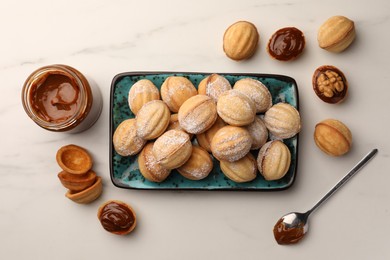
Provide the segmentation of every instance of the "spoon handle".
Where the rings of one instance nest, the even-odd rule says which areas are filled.
[[[370,152],[357,163],[349,172],[349,173],[344,176],[328,193],[311,208],[306,214],[308,215],[310,214],[316,209],[332,195],[345,183],[359,171],[370,159],[374,157],[374,156],[378,151],[378,149],[374,149]]]

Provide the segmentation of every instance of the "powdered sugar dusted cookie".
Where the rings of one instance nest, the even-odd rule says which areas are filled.
[[[256,112],[255,104],[253,102],[248,96],[237,90],[232,89],[220,95],[217,104],[217,111],[219,116],[227,123],[231,125],[238,126],[242,126],[247,125],[253,122]]]
[[[159,91],[155,85],[150,80],[146,79],[142,79],[138,81],[130,88],[130,89],[128,97],[128,101],[129,105],[131,111],[136,115],[143,105],[149,102],[149,101],[156,100],[160,99],[160,95]]]
[[[205,78],[199,83],[198,88],[198,93],[204,95],[206,95],[210,97],[216,102],[218,101],[219,96],[223,93],[232,89],[230,82],[224,77],[220,75],[216,74],[211,74]]]
[[[165,180],[169,175],[170,174],[170,170],[163,168],[157,161],[152,152],[153,147],[154,143],[152,142],[147,144],[141,152],[138,157],[138,163],[141,174],[148,180],[154,182],[161,182]]]
[[[259,81],[251,78],[244,78],[242,79],[237,81],[234,85],[233,89],[237,90],[241,92],[251,98],[251,99],[254,103],[256,108],[256,113],[261,113],[267,111],[272,105],[272,97],[270,92],[266,86]]]
[[[250,150],[252,143],[252,139],[249,133],[246,129],[242,127],[230,126],[225,126],[219,130],[215,135],[211,143],[211,149],[213,156],[219,160],[223,160],[231,162],[236,161],[244,157]]]
[[[179,111],[180,106],[188,99],[193,96],[197,95],[198,93],[191,81],[184,77],[178,76],[169,76],[163,83],[161,87],[161,95],[162,99],[168,106],[171,111],[175,113]]]
[[[193,146],[192,149],[192,153],[190,157],[186,163],[177,169],[179,173],[183,176],[188,179],[195,180],[200,180],[206,178],[212,170],[213,168],[213,162],[210,155],[207,151],[202,148],[198,146]]]

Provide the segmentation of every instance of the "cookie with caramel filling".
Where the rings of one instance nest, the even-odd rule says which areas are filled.
[[[178,130],[170,130],[166,132],[155,141],[152,151],[155,158],[158,164],[168,170],[180,167],[190,158],[192,150],[192,145],[188,134],[182,131]]]
[[[224,77],[220,75],[216,74],[211,74],[205,78],[199,83],[198,88],[198,93],[204,95],[206,95],[210,97],[216,102],[217,102],[220,95],[225,92],[232,89],[230,82]]]
[[[170,112],[168,107],[163,101],[159,100],[155,100],[149,102],[145,104],[137,114],[136,121],[135,125],[137,130],[137,136],[145,140],[151,140],[156,138],[163,134],[169,124],[170,116]]]
[[[228,125],[218,130],[211,142],[211,149],[213,156],[219,160],[223,160],[227,161],[232,162],[236,161],[244,157],[250,151],[252,143],[252,139],[249,133],[246,129],[242,127],[230,126]]]
[[[191,97],[197,95],[198,93],[195,87],[192,82],[188,79],[184,77],[178,76],[169,76],[163,83],[160,90],[162,99],[167,105],[172,113],[178,113],[179,109],[184,102]]]
[[[142,106],[150,101],[154,100],[158,100],[160,99],[160,95],[159,91],[155,85],[150,80],[146,79],[142,79],[138,81],[130,88],[130,89],[128,97],[128,101],[130,109],[136,116],[138,112],[141,108],[142,108]]]
[[[183,103],[179,110],[178,117],[179,122],[181,127],[187,132],[193,134],[199,134],[204,132],[210,128],[214,123],[217,118],[217,108],[213,100],[209,96],[203,95],[197,95],[190,98]]]
[[[128,119],[121,122],[115,130],[113,137],[113,145],[115,150],[119,155],[124,156],[129,156],[137,154],[143,147],[147,141],[138,136],[137,133],[136,123],[136,119],[132,118],[133,119]]]
[[[115,200],[110,200],[101,205],[98,210],[97,216],[103,228],[107,231],[114,234],[119,235],[126,235],[133,231],[136,226],[137,222],[136,214],[135,213],[131,206],[121,201]]]
[[[198,146],[193,146],[191,155],[187,162],[183,165],[177,169],[180,174],[186,178],[192,180],[200,180],[206,178],[213,169],[213,163],[212,159],[210,155],[207,151],[202,148]]]
[[[234,126],[243,126],[248,125],[253,122],[256,113],[256,109],[255,105],[252,100],[248,96],[237,90],[233,89],[223,93],[220,96],[217,103],[217,111],[219,116],[227,123]]]
[[[170,170],[163,168],[157,161],[155,157],[152,152],[154,143],[148,143],[143,149],[139,155],[138,158],[138,163],[140,171],[144,178],[152,182],[161,182],[165,180],[169,175],[170,174]]]
[[[220,161],[220,167],[222,171],[225,175],[227,177],[231,180],[238,183],[248,182],[253,180],[256,178],[257,174],[257,169],[256,160],[252,154],[249,152],[246,156],[237,161],[232,162],[226,161]]]

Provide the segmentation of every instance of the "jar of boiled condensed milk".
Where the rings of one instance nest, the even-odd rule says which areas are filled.
[[[56,132],[77,133],[88,129],[96,122],[100,115],[102,108],[102,100],[101,93],[97,86],[90,84],[84,75],[77,70],[69,66],[60,64],[42,67],[33,72],[27,79],[22,90],[22,100],[23,106],[27,114],[36,124],[45,129]]]

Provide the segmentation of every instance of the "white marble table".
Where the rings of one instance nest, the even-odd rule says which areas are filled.
[[[95,1],[50,1],[46,0],[26,1],[2,0],[0,7],[0,75],[2,92],[0,96],[1,140],[0,161],[0,253],[3,259],[283,259],[389,259],[390,177],[388,170],[390,151],[389,124],[389,109],[390,5],[388,1],[341,1],[337,0],[321,1],[290,0],[236,1],[125,1],[117,0]],[[109,173],[109,100],[111,79],[118,73],[128,71],[162,71],[243,72],[284,74],[296,78],[299,88],[303,128],[300,135],[298,172],[295,184],[289,190],[278,192],[177,192],[143,191],[118,189],[111,183]],[[20,92],[26,77],[36,68],[56,63],[71,65],[92,78],[99,86],[103,94],[104,106],[100,119],[89,131],[74,135],[47,132],[34,124],[26,115],[21,105]],[[54,160],[57,148],[70,143],[81,145],[91,151],[95,161],[94,168],[104,181],[104,192],[98,200],[89,205],[78,205],[65,198],[65,190],[57,179],[59,168]],[[324,194],[371,148],[379,148],[377,157],[311,217],[311,231],[300,244],[293,246],[280,246],[273,240],[272,229],[278,217],[290,211],[303,211],[309,208]],[[256,24],[261,36],[259,49],[251,60],[243,62],[232,62],[222,52],[222,35],[227,26],[238,20],[247,20]],[[319,151],[313,140],[314,124],[326,118],[335,118],[347,123],[353,134],[353,149],[341,158],[332,158]],[[318,48],[316,38],[317,29],[328,17],[339,14],[347,16],[356,22],[357,39],[345,53],[333,54]],[[349,96],[343,104],[329,105],[318,99],[311,87],[311,75],[317,67],[325,64],[335,65],[345,72],[350,84]],[[126,237],[118,237],[103,230],[96,216],[98,206],[108,199],[120,199],[132,205],[138,214],[139,224],[134,233]],[[273,32],[284,26],[296,26],[306,34],[307,46],[303,55],[295,62],[285,63],[272,60],[265,51],[266,42]]]

